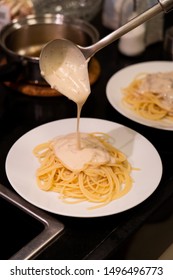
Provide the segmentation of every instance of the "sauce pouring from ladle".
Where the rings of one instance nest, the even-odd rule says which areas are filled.
[[[82,107],[90,93],[90,86],[88,74],[88,63],[90,59],[94,54],[100,50],[113,42],[118,39],[125,34],[163,11],[166,12],[170,11],[173,7],[173,0],[158,0],[158,4],[132,19],[124,25],[92,45],[87,47],[78,46],[70,41],[65,39],[56,39],[46,44],[43,48],[40,55],[40,66],[41,74],[51,87],[55,89],[72,100],[77,104],[78,110],[78,117],[77,130],[79,133],[79,118]],[[81,146],[80,145],[79,140],[77,145]]]

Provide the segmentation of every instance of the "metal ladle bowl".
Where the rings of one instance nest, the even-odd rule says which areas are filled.
[[[71,41],[59,39],[51,41],[42,49],[40,57],[40,65],[41,73],[44,73],[44,79],[50,84],[49,77],[50,73],[52,70],[52,64],[55,71],[56,67],[56,58],[60,61],[60,56],[62,52],[62,46],[66,45],[66,51],[73,49],[73,53],[75,53],[77,57],[82,55],[83,59],[79,60],[85,65],[87,59],[88,62],[92,56],[101,49],[112,43],[114,41],[118,39],[125,34],[158,14],[161,12],[167,12],[171,10],[173,6],[173,0],[158,0],[158,4],[157,4],[143,13],[137,16],[118,29],[111,33],[94,44],[87,47],[78,46],[71,42]],[[68,61],[69,66],[73,62]],[[54,52],[54,55],[51,54]]]

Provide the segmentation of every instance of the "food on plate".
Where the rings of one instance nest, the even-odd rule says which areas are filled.
[[[37,183],[40,189],[47,191],[51,191],[59,193],[59,198],[68,203],[75,203],[85,201],[87,201],[95,203],[91,209],[105,205],[114,200],[126,194],[131,189],[133,181],[131,177],[131,172],[132,168],[125,155],[111,144],[110,138],[107,134],[99,133],[80,133],[80,148],[78,148],[76,138],[76,133],[61,136],[39,145],[34,148],[34,155],[38,158],[40,165],[36,171]]]
[[[41,61],[42,74],[51,86],[59,91],[71,100],[75,102],[77,106],[77,124],[76,133],[73,133],[61,136],[39,145],[34,150],[34,155],[39,159],[40,165],[36,174],[38,186],[43,190],[57,192],[62,200],[69,203],[75,203],[85,201],[96,203],[92,208],[102,206],[124,195],[130,190],[132,185],[131,170],[131,166],[124,154],[111,145],[108,135],[101,133],[81,133],[79,129],[80,116],[82,108],[91,92],[88,73],[88,62],[81,53],[74,51],[74,48],[69,48],[66,41],[61,42],[62,46],[61,55],[57,57],[57,46],[55,41],[46,47],[46,51],[43,50],[43,55]]]
[[[159,72],[157,73],[149,73],[141,74],[137,75],[131,83],[127,87],[123,89],[123,103],[127,105],[127,106],[138,114],[147,119],[154,120],[160,120],[165,119],[173,121],[173,72]]]

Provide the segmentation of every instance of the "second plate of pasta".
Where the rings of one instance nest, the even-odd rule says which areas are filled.
[[[159,129],[166,130],[173,130],[173,120],[169,120],[164,118],[160,120],[156,120],[148,119],[138,114],[127,106],[124,105],[123,100],[124,94],[123,89],[128,87],[135,79],[138,75],[142,74],[143,75],[159,73],[173,72],[173,63],[170,61],[152,61],[148,62],[145,62],[132,65],[124,68],[114,74],[109,80],[107,84],[106,91],[107,96],[108,100],[113,107],[120,113],[126,117],[134,121],[147,126],[152,127]]]
[[[58,193],[44,191],[38,188],[36,181],[36,171],[39,166],[38,162],[33,153],[34,147],[57,136],[65,135],[74,132],[76,128],[76,118],[72,119],[65,119],[52,122],[42,125],[33,129],[24,135],[11,147],[6,160],[6,171],[9,181],[18,194],[34,205],[50,212],[62,215],[77,217],[97,217],[115,214],[131,208],[137,205],[146,199],[155,191],[159,184],[162,174],[162,165],[160,157],[153,145],[144,137],[135,131],[129,128],[113,122],[97,119],[81,118],[80,123],[80,130],[87,133],[100,132],[108,134],[113,141],[113,145],[125,154],[128,160],[133,167],[139,169],[135,170],[132,170],[131,176],[133,180],[133,184],[131,189],[126,195],[114,200],[105,206],[90,210],[89,207],[93,206],[93,203],[86,201],[75,204],[67,204],[60,200]],[[147,157],[149,153],[150,158]]]

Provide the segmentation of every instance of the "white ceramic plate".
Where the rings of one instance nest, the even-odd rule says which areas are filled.
[[[147,73],[166,72],[173,71],[173,62],[165,61],[155,61],[153,62],[146,62],[132,65],[122,69],[114,74],[109,80],[107,84],[106,91],[107,97],[111,105],[120,113],[130,119],[141,124],[152,127],[165,130],[173,130],[173,122],[164,120],[160,121],[156,121],[148,120],[136,114],[131,110],[125,107],[122,103],[122,89],[129,85],[136,76],[138,74],[143,73]]]
[[[32,153],[34,147],[39,144],[51,139],[56,136],[70,133],[76,131],[76,118],[72,119],[65,119],[52,122],[42,125],[30,131],[21,137],[12,147],[7,155],[6,164],[6,170],[7,176],[11,184],[18,194],[31,203],[45,210],[58,214],[76,217],[96,217],[109,215],[121,212],[135,206],[143,201],[151,195],[157,187],[160,181],[162,174],[162,164],[159,156],[156,150],[148,140],[138,133],[130,129],[119,124],[104,120],[85,118],[81,118],[80,123],[80,128],[81,132],[104,132],[109,134],[113,137],[115,141],[114,145],[127,155],[129,162],[135,167],[140,168],[140,171],[133,171],[132,174],[134,181],[133,187],[129,193],[121,198],[112,202],[104,207],[99,208],[92,210],[88,210],[88,207],[94,205],[88,202],[84,202],[71,205],[64,203],[58,198],[58,194],[51,192],[45,192],[39,189],[36,184],[35,172],[39,165],[37,160]]]

